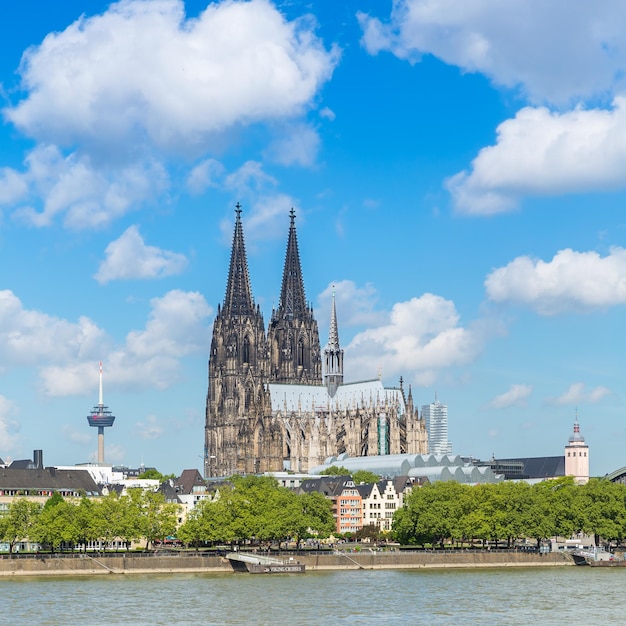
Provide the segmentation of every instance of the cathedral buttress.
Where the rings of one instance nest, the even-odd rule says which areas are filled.
[[[268,331],[268,341],[270,365],[269,377],[271,382],[307,384],[322,384],[321,360],[319,334],[317,323],[313,316],[313,310],[306,302],[295,225],[295,212],[291,208],[290,217],[290,224],[280,301],[277,309],[273,311]]]

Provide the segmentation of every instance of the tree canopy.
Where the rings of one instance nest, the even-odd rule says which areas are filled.
[[[441,543],[445,541],[477,540],[506,541],[509,546],[518,538],[534,538],[537,542],[555,536],[568,536],[580,532],[599,535],[607,541],[623,539],[626,534],[626,486],[601,479],[593,479],[581,486],[575,484],[571,476],[530,485],[523,482],[506,481],[502,483],[471,486],[452,482],[437,482],[412,491],[405,501],[405,505],[395,513],[393,527],[396,539],[404,544]]]

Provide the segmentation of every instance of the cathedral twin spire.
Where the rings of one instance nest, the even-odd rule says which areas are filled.
[[[241,218],[241,208],[238,202],[236,208],[236,217],[227,287],[224,303],[224,312],[229,315],[238,316],[252,315],[254,309],[254,304],[251,289],[248,268]]]
[[[302,277],[300,260],[295,225],[295,212],[293,207],[290,212],[290,225],[286,255],[284,268],[280,302],[278,311],[280,316],[288,319],[301,318],[304,314],[306,310],[305,290]]]
[[[307,306],[295,225],[295,210],[290,210],[290,226],[282,281],[280,302],[277,310],[273,311],[267,335],[267,342],[269,361],[269,382],[299,383],[308,384],[322,384],[320,344],[317,323],[314,318],[312,307]],[[225,318],[243,318],[254,315],[255,307],[250,284],[241,217],[241,207],[237,203],[235,226],[230,266],[223,311]]]

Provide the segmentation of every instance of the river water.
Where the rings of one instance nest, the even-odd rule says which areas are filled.
[[[570,567],[439,570],[400,570],[309,572],[303,575],[193,574],[33,578],[0,578],[0,624],[75,625],[178,625],[272,624],[296,626],[314,624],[408,624],[453,625],[464,624],[533,625],[626,624],[626,608],[619,606],[626,583],[626,568]]]

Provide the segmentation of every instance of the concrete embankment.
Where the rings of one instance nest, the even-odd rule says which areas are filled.
[[[507,552],[459,551],[405,552],[401,551],[385,552],[375,552],[361,551],[359,552],[344,552],[340,554],[300,557],[301,561],[306,564],[307,570],[360,569],[407,569],[430,568],[466,568],[489,567],[523,567],[572,565],[573,562],[569,556],[562,553],[550,553],[546,554]]]
[[[168,555],[121,554],[107,556],[91,555],[52,556],[46,555],[13,558],[6,556],[0,558],[0,576],[90,575],[113,574],[181,573],[204,573],[213,572],[232,573],[232,568],[227,559],[217,556],[200,554]],[[536,567],[573,565],[571,558],[561,553],[538,554],[509,552],[439,551],[430,552],[376,551],[363,550],[359,552],[345,552],[329,554],[309,554],[290,557],[306,565],[307,571],[373,569],[465,568],[492,567]]]

